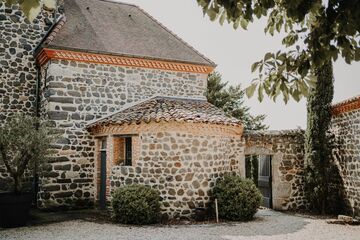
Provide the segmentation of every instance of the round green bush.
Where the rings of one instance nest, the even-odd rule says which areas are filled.
[[[111,202],[113,211],[113,217],[115,221],[126,224],[150,224],[155,223],[159,220],[160,212],[160,195],[159,191],[149,188],[151,187],[140,185],[130,185],[128,186],[124,186],[119,188],[114,192],[113,197]]]
[[[243,179],[238,176],[226,176],[222,179],[219,179],[216,184],[213,190],[213,197],[218,199],[218,205],[219,217],[225,219],[235,221],[244,221],[251,220],[257,211],[262,201],[262,197],[261,193],[252,181],[248,179]]]

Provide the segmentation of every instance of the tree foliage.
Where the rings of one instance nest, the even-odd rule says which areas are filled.
[[[208,78],[207,91],[207,97],[208,101],[225,112],[231,116],[236,118],[242,121],[246,130],[261,130],[269,128],[263,122],[266,116],[264,115],[258,115],[254,116],[249,113],[250,108],[244,105],[244,98],[245,92],[242,90],[240,85],[227,87],[228,82],[222,82],[221,74],[215,72],[210,74]]]
[[[196,0],[212,21],[218,19],[221,25],[226,19],[235,29],[240,26],[244,29],[257,18],[268,17],[265,32],[271,34],[283,32],[287,34],[282,43],[288,50],[275,53],[266,53],[263,59],[253,64],[251,68],[252,72],[258,71],[258,76],[247,89],[247,94],[250,98],[257,90],[260,102],[264,93],[275,101],[278,95],[282,93],[284,101],[287,102],[291,96],[298,102],[303,96],[307,97],[311,87],[315,85],[316,79],[316,70],[331,61],[335,61],[340,54],[347,63],[360,60],[360,0],[330,0],[326,1],[320,0]]]
[[[58,0],[0,0],[0,1],[4,2],[9,6],[18,4],[25,15],[31,22],[38,16],[40,12],[42,7],[44,7],[48,9],[55,9],[56,7],[56,1]]]
[[[14,193],[20,193],[22,189],[22,179],[26,170],[30,170],[36,165],[39,167],[43,166],[50,153],[50,146],[54,139],[54,134],[51,129],[40,123],[38,119],[32,117],[20,115],[16,115],[8,119],[0,129],[0,163],[4,164],[7,171],[13,179],[14,183]]]
[[[330,195],[329,183],[331,182],[331,167],[332,151],[330,147],[328,133],[330,129],[331,119],[331,105],[333,97],[333,74],[331,61],[330,61],[318,69],[316,73],[319,79],[314,88],[312,88],[308,99],[307,108],[308,115],[307,118],[306,145],[305,150],[306,158],[306,172],[305,191],[311,209],[320,213],[324,213],[327,208],[328,199]]]

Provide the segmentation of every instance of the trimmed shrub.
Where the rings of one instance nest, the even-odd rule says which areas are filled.
[[[160,212],[160,193],[156,190],[149,188],[151,187],[140,185],[131,185],[127,186],[124,186],[117,189],[114,194],[111,202],[113,211],[113,217],[115,221],[126,224],[150,224],[155,223],[159,220]]]
[[[261,193],[252,181],[248,179],[243,179],[238,176],[234,176],[226,175],[223,179],[219,179],[216,184],[213,190],[213,197],[218,199],[218,205],[219,217],[225,219],[235,221],[244,221],[251,220],[257,211],[261,203],[262,199]]]

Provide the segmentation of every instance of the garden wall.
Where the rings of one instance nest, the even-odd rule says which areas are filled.
[[[40,192],[40,207],[61,206],[86,206],[94,203],[94,188],[95,140],[85,128],[86,124],[95,119],[113,113],[122,108],[125,104],[139,101],[155,95],[191,97],[196,98],[205,98],[207,74],[176,72],[142,68],[126,67],[59,60],[51,60],[42,70],[43,79],[42,100],[42,114],[48,116],[53,125],[59,132],[61,137],[54,146],[56,153],[53,159],[51,168],[45,173]]]
[[[338,164],[343,181],[344,186],[347,199],[352,211],[355,216],[360,217],[360,96],[359,96],[340,103],[333,106],[332,131],[336,137],[337,148],[333,151]]]
[[[304,131],[300,130],[289,130],[285,131],[250,131],[244,133],[244,139],[246,144],[245,151],[245,155],[272,155],[272,186],[273,208],[277,210],[301,210],[306,208],[306,202],[304,194],[303,182],[304,162]]]

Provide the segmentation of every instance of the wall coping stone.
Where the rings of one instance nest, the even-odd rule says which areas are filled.
[[[291,129],[289,130],[250,130],[246,130],[243,135],[244,137],[249,136],[287,136],[300,135],[305,133],[306,132],[302,129]]]
[[[360,95],[353,97],[337,103],[332,106],[332,112],[333,116],[336,116],[341,114],[344,113],[359,109],[360,109]]]

